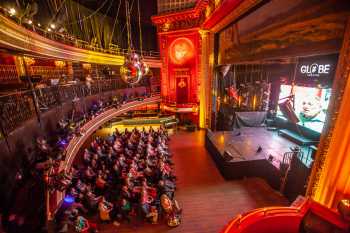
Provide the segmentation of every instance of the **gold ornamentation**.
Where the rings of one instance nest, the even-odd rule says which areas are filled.
[[[182,78],[178,84],[179,89],[180,88],[182,88],[186,87],[186,84],[183,78]]]
[[[307,195],[314,198],[317,193],[317,189],[319,188],[319,185],[324,168],[326,159],[333,134],[333,133],[341,105],[345,88],[350,74],[350,62],[347,60],[350,55],[350,20],[346,27],[346,31],[344,35],[343,46],[341,50],[333,86],[332,94],[332,98],[329,107],[329,113],[326,120],[322,136],[320,141],[319,146],[309,180],[307,192]]]
[[[169,31],[171,24],[168,22],[167,22],[163,24],[161,28],[163,32],[165,32]]]
[[[66,63],[64,61],[56,60],[54,62],[56,67],[61,68],[61,69],[66,66]]]
[[[24,56],[23,58],[25,63],[26,63],[27,66],[30,66],[34,64],[35,63],[35,59],[33,58]]]
[[[91,70],[91,66],[92,68],[91,64],[87,63],[83,63],[83,65],[82,63],[83,69],[87,70]]]

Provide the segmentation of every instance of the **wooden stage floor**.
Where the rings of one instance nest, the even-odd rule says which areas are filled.
[[[111,224],[105,224],[99,225],[99,232],[108,233],[161,233],[165,232],[178,233],[217,233],[234,217],[238,214],[257,208],[269,206],[285,206],[289,205],[288,201],[282,196],[269,187],[264,180],[257,178],[251,178],[235,181],[226,181],[220,174],[209,154],[204,147],[205,131],[198,131],[193,133],[183,132],[179,132],[171,137],[170,147],[174,157],[175,167],[175,172],[178,178],[177,189],[175,196],[179,202],[183,209],[183,213],[182,224],[175,228],[170,228],[164,223],[153,225],[136,220],[132,220],[130,224],[123,222],[121,226],[116,227]]]
[[[283,160],[283,156],[285,152],[291,152],[290,148],[298,145],[278,135],[276,131],[269,131],[262,127],[243,127],[245,128],[237,129],[234,131],[221,131],[213,132],[210,137],[211,140],[222,155],[223,155],[226,150],[233,157],[229,162],[234,162],[246,160],[250,160],[267,159],[271,154],[273,157],[273,165],[279,168],[279,163]],[[262,149],[261,153],[257,153],[257,150],[260,145]]]

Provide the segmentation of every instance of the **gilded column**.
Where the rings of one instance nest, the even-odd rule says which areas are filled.
[[[19,77],[27,75],[26,73],[26,69],[24,60],[22,56],[14,56],[14,58],[16,69],[18,74],[18,78]]]
[[[350,195],[350,134],[350,82],[348,81],[350,77],[350,19],[349,17],[344,36],[342,49],[341,49],[334,82],[332,90],[332,97],[329,108],[329,112],[316,156],[307,190],[307,194],[317,201],[329,207],[334,207],[340,199],[346,195]]]
[[[201,128],[205,128],[209,125],[207,125],[208,113],[208,108],[210,92],[206,91],[209,85],[209,74],[208,76],[209,68],[208,70],[209,64],[209,31],[204,30],[200,30],[199,32],[201,36],[201,43],[200,74],[200,89],[199,93],[200,93],[199,97],[200,95],[199,122],[199,127]]]

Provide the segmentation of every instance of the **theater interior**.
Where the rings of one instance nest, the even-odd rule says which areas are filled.
[[[350,1],[343,0],[1,0],[0,5],[0,233],[97,233],[165,232],[204,233],[350,233]]]

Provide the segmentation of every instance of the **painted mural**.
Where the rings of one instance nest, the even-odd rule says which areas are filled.
[[[307,10],[303,10],[299,5],[287,12],[279,14],[275,13],[276,17],[271,17],[264,22],[260,22],[258,18],[259,14],[249,16],[244,22],[240,22],[233,24],[224,30],[219,35],[219,53],[218,58],[219,64],[228,64],[243,61],[275,58],[287,56],[299,56],[307,54],[338,51],[340,48],[345,28],[346,21],[350,11],[345,8],[342,12],[335,13],[336,9],[327,9],[327,3],[316,9],[311,6]],[[247,31],[245,28],[249,23],[251,30]],[[255,23],[256,27],[250,26]],[[280,9],[273,9],[272,10],[277,11]]]

